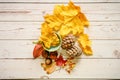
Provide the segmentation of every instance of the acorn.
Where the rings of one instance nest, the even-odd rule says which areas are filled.
[[[82,54],[82,50],[76,46],[71,47],[70,49],[66,50],[66,53],[71,57],[77,57],[81,55]]]
[[[61,47],[64,49],[68,49],[72,47],[75,43],[75,38],[72,34],[68,34],[70,35],[66,36],[62,39],[62,42]]]
[[[50,65],[52,63],[52,59],[50,58],[46,58],[45,63],[46,65]]]

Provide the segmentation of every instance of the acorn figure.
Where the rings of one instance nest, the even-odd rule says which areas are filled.
[[[52,59],[50,58],[46,58],[45,63],[47,64],[45,65],[50,65],[52,63]]]
[[[66,51],[67,54],[71,57],[77,57],[81,55],[82,54],[82,50],[76,46],[73,46],[73,47],[67,50]]]
[[[68,34],[70,35],[66,36],[62,39],[62,43],[61,47],[64,49],[68,49],[72,47],[75,43],[75,38],[72,34]]]

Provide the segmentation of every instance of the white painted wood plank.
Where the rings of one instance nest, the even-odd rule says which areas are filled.
[[[0,39],[37,39],[39,37],[40,33],[40,26],[41,22],[0,22],[0,28],[1,26],[0,31]]]
[[[50,78],[97,78],[114,79],[119,79],[120,77],[120,59],[81,59],[77,61],[79,61],[78,63],[71,74],[69,74],[63,70],[62,69],[59,73],[59,71],[57,71],[49,75],[46,74],[42,68],[41,69],[40,63],[44,61],[40,60],[34,60],[30,59],[30,60],[25,59],[21,60],[17,59],[12,60],[8,59],[2,60],[1,58],[0,63],[0,67],[1,65],[0,72],[0,78],[3,79],[21,79],[25,78],[23,79],[35,78],[39,78],[46,75],[47,76]]]
[[[36,39],[38,38],[40,34],[40,30],[42,22],[0,22],[0,39]],[[85,27],[85,31],[90,37],[90,39],[120,39],[120,35],[117,34],[120,34],[120,23],[119,21],[117,22],[90,22],[91,25],[90,26],[87,30]]]
[[[51,2],[69,2],[69,0],[0,0],[0,2],[48,2],[46,3]],[[78,2],[120,2],[119,0],[73,0],[71,1]]]
[[[15,13],[30,14],[40,14],[44,13],[53,12],[51,11],[55,8],[53,7],[57,4],[34,4],[36,3],[32,4],[26,4],[20,3],[22,4],[10,3],[11,4],[7,3],[3,4],[1,2],[0,7],[0,13],[4,13],[2,14],[7,13]],[[87,4],[79,3],[81,4],[76,4],[76,5],[81,7],[82,12],[87,13],[120,13],[120,7],[119,9],[120,5],[117,3],[108,3],[110,4],[106,3],[100,3],[102,4],[97,3],[93,4],[95,3]]]
[[[0,45],[1,43],[0,48],[0,58],[33,58],[33,56],[32,51],[33,53],[34,44],[31,43],[35,40],[0,40]],[[120,40],[92,40],[92,44],[93,54],[95,55],[91,56],[85,56],[84,54],[80,57],[83,58],[90,58],[92,59],[95,58],[93,59],[100,58],[98,59],[107,58],[105,59],[110,58],[115,58],[113,59],[119,58],[120,60]]]
[[[22,14],[1,14],[0,17],[0,21],[3,21],[1,22],[6,21],[35,21],[33,22],[38,21],[43,21],[44,19],[43,20],[43,15],[39,14],[38,16],[38,14],[36,15]],[[120,14],[119,13],[113,14],[108,14],[110,13],[106,14],[94,14],[90,13],[92,14],[85,14],[90,21],[119,21],[120,19]]]

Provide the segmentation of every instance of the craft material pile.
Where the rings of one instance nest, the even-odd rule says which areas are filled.
[[[88,56],[88,55],[92,55],[91,42],[89,39],[88,35],[84,33],[84,28],[89,26],[89,22],[86,17],[81,11],[80,7],[73,4],[75,3],[71,2],[71,0],[67,6],[63,5],[57,5],[55,6],[52,14],[46,14],[44,17],[44,21],[41,26],[41,34],[37,42],[36,43],[33,53],[34,58],[38,58],[39,57],[42,59],[44,59],[44,62],[41,63],[41,65],[48,75],[49,74],[50,74],[57,70],[59,70],[62,68],[66,70],[69,74],[72,71],[78,61],[75,60],[79,60],[78,57],[79,59],[81,55],[84,54]]]

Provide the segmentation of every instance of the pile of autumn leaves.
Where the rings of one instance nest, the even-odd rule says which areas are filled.
[[[43,24],[42,25],[41,35],[48,34],[48,35],[53,32],[58,32],[61,36],[62,38],[69,34],[73,34],[76,37],[80,47],[81,47],[83,52],[87,55],[92,55],[91,42],[88,37],[88,35],[84,33],[84,27],[87,26],[85,27],[89,26],[89,22],[85,16],[81,11],[80,7],[73,4],[73,2],[69,2],[68,6],[60,5],[56,5],[54,9],[53,14],[50,15],[50,14],[45,15],[44,18],[45,20]],[[48,37],[47,35],[46,38]]]

